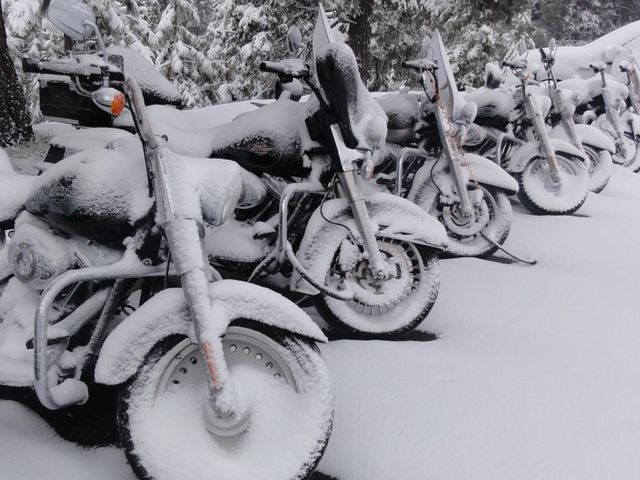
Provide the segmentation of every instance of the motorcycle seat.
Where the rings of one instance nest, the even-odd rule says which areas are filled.
[[[284,98],[255,110],[244,113],[236,117],[233,121],[207,128],[199,128],[192,116],[186,112],[166,107],[156,106],[149,108],[150,123],[155,134],[166,138],[169,148],[178,154],[194,157],[220,158],[234,160],[246,169],[255,173],[266,173],[282,176],[293,176],[303,174],[307,168],[304,164],[303,153],[319,146],[310,139],[304,120],[307,115],[307,104],[293,101]]]
[[[409,128],[415,126],[419,119],[419,101],[416,96],[404,93],[391,93],[378,98],[377,101],[387,116],[387,127],[391,130]]]
[[[378,104],[362,82],[355,56],[350,47],[343,43],[331,43],[320,50],[317,55],[316,68],[319,81],[339,125],[345,145],[349,148],[353,149],[357,148],[367,150],[382,148],[387,134],[387,119],[382,107]]]
[[[17,173],[11,164],[7,155],[0,148],[0,224],[14,220],[17,215],[22,209],[28,197],[36,177],[32,175],[26,175]]]
[[[477,106],[477,114],[474,121],[476,124],[503,130],[508,124],[510,115],[516,107],[516,101],[512,93],[499,89],[494,89],[482,87],[464,95],[464,100],[474,102]]]

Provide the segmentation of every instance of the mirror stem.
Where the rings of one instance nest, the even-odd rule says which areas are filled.
[[[82,25],[88,25],[94,30],[98,44],[99,48],[102,52],[103,60],[108,63],[108,57],[107,50],[100,31],[98,27],[95,23],[90,22],[86,21]]]

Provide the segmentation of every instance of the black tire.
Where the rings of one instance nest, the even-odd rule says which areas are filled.
[[[454,218],[450,213],[451,207],[444,205],[435,198],[434,205],[423,207],[426,211],[435,216],[446,229],[448,237],[448,247],[445,255],[453,257],[488,257],[499,249],[493,243],[485,239],[483,235],[500,245],[504,244],[508,236],[512,224],[513,214],[511,203],[507,195],[503,190],[487,186],[481,186],[484,194],[481,207],[476,209],[476,218],[489,215],[483,227],[477,226],[472,226],[473,230],[466,237],[464,229],[456,227]]]
[[[540,157],[533,157],[522,172],[516,176],[520,187],[517,196],[524,207],[535,215],[570,215],[579,209],[585,202],[589,189],[589,181],[588,170],[582,160],[555,153],[563,178],[563,187],[558,191],[547,191],[543,185],[548,176],[548,170],[547,159]],[[570,180],[570,185],[566,183]]]
[[[188,379],[177,385],[179,395],[197,402],[199,389],[189,385],[188,380],[205,375],[200,362],[193,364],[194,359],[201,359],[198,349],[185,337],[173,336],[160,341],[149,354],[135,377],[121,389],[118,405],[118,427],[123,448],[135,474],[142,480],[194,480],[204,478],[227,478],[219,473],[234,467],[233,478],[252,478],[251,472],[258,470],[267,478],[305,479],[312,473],[323,455],[331,433],[333,413],[333,396],[328,369],[315,344],[283,331],[242,319],[230,326],[223,340],[227,361],[236,386],[244,371],[244,388],[261,386],[269,389],[266,396],[254,391],[248,396],[253,413],[246,431],[231,438],[217,437],[206,428],[201,409],[197,414],[200,421],[194,421],[194,413],[182,402],[173,402],[178,408],[167,416],[162,416],[162,404],[177,393],[166,390],[156,394],[164,378],[170,388],[176,385],[175,377]],[[154,419],[170,419],[166,428],[176,430],[159,442],[159,437],[144,429],[153,423]],[[193,444],[192,449],[179,455],[168,455],[185,435],[203,439],[206,445]],[[294,388],[281,398],[294,399],[281,403],[269,398],[273,392],[284,393],[284,385]],[[282,380],[274,381],[273,376],[279,377],[280,360],[286,364],[282,378],[291,379],[294,385]],[[256,447],[256,435],[275,440]],[[246,456],[247,445],[255,449],[254,456]],[[279,359],[265,363],[275,351]],[[235,448],[232,460],[227,456],[228,448]],[[270,457],[276,466],[259,461]],[[243,345],[255,345],[249,355]],[[261,428],[255,425],[266,420],[269,426]],[[168,472],[162,466],[168,464],[174,469]],[[247,378],[257,379],[260,374],[260,381],[246,382]],[[278,411],[265,412],[275,405]],[[254,400],[259,397],[267,407]],[[240,370],[234,370],[236,365],[241,365]],[[256,409],[261,412],[256,420]],[[184,365],[192,369],[187,373]],[[176,477],[175,468],[181,472]],[[243,338],[250,343],[242,343]],[[297,437],[293,443],[291,436]]]
[[[368,339],[384,339],[393,337],[416,328],[426,317],[433,307],[438,294],[440,278],[439,260],[435,252],[431,249],[406,242],[393,240],[379,239],[379,246],[383,254],[394,249],[396,253],[400,248],[407,253],[400,258],[407,263],[401,267],[401,279],[405,272],[409,275],[416,275],[411,282],[407,282],[404,296],[393,299],[392,305],[383,307],[360,302],[367,293],[362,291],[362,298],[356,294],[353,300],[346,302],[321,294],[314,296],[314,303],[318,312],[328,324],[350,337]],[[338,251],[333,261],[335,266],[339,255]]]
[[[584,151],[589,158],[592,166],[588,169],[590,180],[590,190],[595,193],[599,193],[606,187],[610,180],[613,168],[613,162],[611,158],[611,154],[607,151],[598,149],[590,145],[583,144]]]

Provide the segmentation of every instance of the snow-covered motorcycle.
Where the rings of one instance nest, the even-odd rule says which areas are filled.
[[[527,72],[526,49],[522,44],[518,51],[507,55],[502,67],[508,67],[520,84],[513,88],[501,85],[502,75],[488,66],[485,87],[468,93],[465,98],[476,103],[478,110],[474,127],[470,130],[465,146],[468,151],[478,153],[494,160],[519,181],[518,198],[525,207],[534,214],[547,215],[561,215],[574,213],[585,202],[589,187],[589,176],[582,152],[567,141],[549,136],[545,120],[552,104],[548,96],[529,91],[530,76]]]
[[[361,82],[353,53],[347,45],[333,41],[329,22],[321,8],[314,36],[313,46],[319,85],[315,83],[306,64],[298,59],[263,63],[260,69],[308,84],[314,95],[309,102],[296,102],[284,95],[277,101],[241,115],[231,122],[205,129],[191,121],[188,113],[165,106],[153,105],[147,108],[154,133],[164,137],[173,151],[183,155],[231,159],[243,166],[243,177],[255,185],[254,196],[242,203],[224,224],[206,233],[207,254],[212,264],[226,277],[261,282],[297,300],[309,295],[325,320],[349,334],[366,337],[388,337],[414,328],[427,316],[437,297],[439,282],[438,253],[446,246],[446,232],[435,219],[407,200],[380,191],[364,194],[356,163],[369,165],[384,143],[386,125],[384,113]],[[125,135],[111,142],[109,148],[136,152],[135,141]]]
[[[420,97],[404,92],[384,96],[378,99],[388,117],[387,147],[383,161],[376,169],[375,179],[400,195],[409,199],[440,220],[447,232],[449,239],[447,254],[458,256],[486,256],[494,252],[505,242],[511,226],[513,214],[508,196],[518,192],[518,184],[511,176],[490,160],[472,153],[464,153],[459,144],[465,140],[466,134],[476,114],[476,104],[464,101],[459,94],[438,30],[424,44],[426,57],[404,63],[404,67],[418,71],[425,96]]]
[[[598,129],[590,125],[582,124],[576,124],[574,118],[576,107],[580,102],[579,94],[559,88],[553,69],[555,62],[555,55],[557,51],[556,41],[552,39],[547,52],[543,47],[539,49],[541,60],[547,74],[547,86],[542,88],[547,92],[552,101],[552,108],[548,118],[552,128],[549,133],[550,137],[563,139],[582,151],[585,157],[590,179],[590,190],[595,193],[601,192],[608,183],[611,176],[613,164],[611,155],[615,153],[615,146],[612,140]]]
[[[590,67],[594,75],[588,79],[572,78],[558,82],[558,88],[562,89],[571,90],[579,94],[582,100],[576,110],[576,114],[581,123],[588,123],[599,129],[611,138],[615,142],[616,151],[612,156],[614,163],[627,167],[634,171],[640,171],[640,117],[634,113],[626,110],[626,100],[629,94],[628,88],[606,73],[607,66],[605,62],[594,62]]]
[[[252,185],[243,179],[242,169],[234,162],[192,158],[175,154],[153,134],[139,85],[110,63],[82,64],[73,59],[24,62],[25,72],[79,76],[102,85],[90,94],[98,107],[117,115],[127,103],[134,118],[144,150],[141,160],[123,151],[91,149],[66,158],[37,177],[18,219],[8,253],[14,276],[0,298],[0,383],[6,386],[34,386],[42,405],[53,410],[85,403],[92,383],[119,385],[118,423],[123,449],[139,478],[161,480],[211,478],[306,478],[319,461],[331,432],[333,405],[331,380],[315,343],[327,339],[309,317],[293,303],[268,289],[232,280],[224,280],[207,264],[204,246],[204,224],[219,225],[236,203],[251,195]],[[73,0],[52,0],[49,14],[53,24],[74,38],[83,38],[96,29],[92,10]],[[126,95],[111,86],[111,82],[123,85]],[[180,284],[182,288],[166,288],[168,284]]]

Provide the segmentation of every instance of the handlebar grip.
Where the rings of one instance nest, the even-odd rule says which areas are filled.
[[[279,72],[270,67],[267,63],[268,62],[261,62],[259,65],[259,70],[263,72],[275,73],[279,73]]]
[[[259,64],[259,70],[263,72],[275,73],[280,76],[284,76],[303,79],[309,77],[310,75],[309,69],[301,63],[301,66],[289,64],[282,62],[276,62],[264,61]]]
[[[24,58],[22,60],[22,68],[25,73],[32,73],[55,74],[59,74],[60,72],[42,67],[42,61],[38,59]]]
[[[28,73],[63,75],[77,75],[85,77],[99,79],[106,75],[110,81],[124,81],[125,77],[123,73],[119,71],[93,65],[45,60],[27,58],[23,58],[22,61],[23,72]]]

